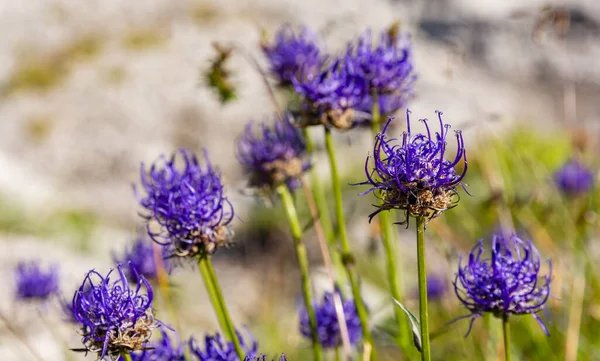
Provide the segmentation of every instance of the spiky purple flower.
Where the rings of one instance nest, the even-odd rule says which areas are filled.
[[[72,303],[72,309],[76,320],[81,328],[82,342],[88,351],[97,352],[99,359],[109,356],[116,359],[120,353],[142,350],[151,336],[151,330],[157,326],[158,322],[153,316],[152,307],[153,294],[151,286],[145,278],[140,276],[136,289],[131,288],[125,275],[122,265],[117,265],[117,279],[112,283],[110,278],[114,270],[111,270],[105,277],[94,270],[89,271],[79,289],[75,292]]]
[[[387,105],[395,105],[387,109],[380,109],[381,114],[387,114],[400,108],[407,100],[413,96],[413,87],[416,77],[413,68],[413,60],[410,40],[408,36],[387,31],[381,32],[379,42],[376,46],[372,40],[371,31],[367,30],[353,43],[348,44],[344,61],[352,65],[348,68],[355,74],[364,79],[367,84],[368,90],[366,97],[372,105],[372,96],[381,97],[387,95]]]
[[[542,310],[550,295],[550,283],[552,274],[551,261],[548,260],[549,271],[547,275],[540,275],[541,267],[540,255],[531,241],[525,242],[513,234],[508,239],[501,235],[493,235],[491,245],[491,258],[483,258],[484,248],[483,241],[479,242],[472,250],[469,255],[468,263],[463,266],[461,258],[459,262],[459,268],[453,283],[456,295],[471,313],[468,317],[472,318],[467,335],[470,331],[474,320],[486,312],[492,313],[495,317],[507,318],[511,315],[524,315],[531,314],[540,324],[545,333],[549,334],[543,322],[537,314]]]
[[[357,107],[362,102],[367,90],[365,79],[355,74],[352,68],[352,64],[346,63],[341,59],[337,59],[314,76],[306,77],[302,79],[293,79],[294,88],[301,97],[303,102],[301,111],[302,115],[302,125],[306,126],[311,125],[323,124],[341,129],[350,129],[356,124],[353,108]]]
[[[335,307],[333,292],[325,292],[321,303],[314,305],[319,341],[324,348],[334,348],[341,345],[342,341],[338,318]],[[353,345],[359,342],[362,338],[362,332],[360,320],[353,299],[344,300],[342,297],[342,304],[350,341]],[[299,311],[300,321],[300,333],[308,339],[312,339],[312,332],[310,326],[309,318],[306,310],[303,306]],[[340,296],[341,297],[339,290],[336,290]]]
[[[567,195],[577,195],[584,194],[590,191],[594,184],[594,173],[588,168],[580,162],[574,159],[571,159],[564,164],[560,169],[555,172],[554,177],[555,183],[560,190]]]
[[[307,27],[302,26],[299,33],[295,33],[293,29],[288,25],[283,25],[277,32],[274,40],[270,45],[265,41],[261,42],[261,47],[270,64],[269,68],[270,72],[277,80],[280,86],[291,86],[294,78],[301,79],[319,70],[323,62],[323,58],[317,43],[317,37],[315,33]]]
[[[146,348],[142,351],[137,351],[130,354],[132,361],[185,361],[185,352],[184,354],[185,344],[180,341],[177,336],[175,343],[170,337],[163,326],[160,330],[162,336],[160,340],[155,342],[150,342]],[[125,361],[125,359],[121,356],[118,361]]]
[[[16,289],[16,297],[20,300],[37,300],[42,301],[47,299],[59,291],[59,274],[57,265],[52,265],[46,270],[42,269],[40,263],[36,261],[26,262],[20,261],[15,269]]]
[[[143,163],[141,167],[141,184],[147,194],[143,197],[139,196],[139,202],[148,212],[142,216],[148,221],[156,221],[160,226],[160,230],[152,231],[149,224],[148,232],[152,239],[167,247],[169,253],[176,256],[203,257],[214,252],[220,247],[227,245],[231,235],[228,226],[234,216],[233,207],[224,194],[224,187],[221,181],[220,173],[211,166],[207,154],[205,153],[206,165],[202,166],[195,155],[190,150],[180,149],[169,158],[163,156],[147,170]]]
[[[130,248],[126,249],[120,258],[113,256],[116,263],[127,265],[126,272],[127,277],[135,282],[137,282],[140,275],[150,280],[157,278],[157,265],[152,241],[148,239],[145,233],[140,232],[134,241]],[[162,257],[164,263],[168,263],[168,261],[165,257],[164,247],[162,253],[159,257]]]
[[[257,135],[252,121],[247,124],[244,132],[237,143],[237,158],[250,176],[250,187],[270,189],[282,183],[287,183],[290,189],[299,188],[301,175],[311,167],[307,157],[305,141],[299,129],[292,125],[287,116],[283,120],[277,119],[271,128],[262,122]]]
[[[226,342],[221,335],[217,333],[213,336],[207,335],[205,339],[204,351],[197,345],[197,341],[192,337],[189,341],[189,345],[192,355],[196,357],[198,361],[240,361],[233,342]],[[236,331],[241,346],[246,358],[252,358],[257,355],[258,345],[256,341],[249,332],[247,332],[250,343],[244,340],[240,332]]]
[[[461,131],[456,131],[457,150],[453,160],[446,159],[447,138],[451,125],[442,123],[441,112],[436,112],[438,116],[440,131],[432,134],[427,119],[420,120],[426,127],[426,133],[412,133],[408,109],[407,112],[407,131],[403,133],[402,140],[395,138],[387,138],[386,132],[393,118],[389,119],[381,133],[376,136],[373,155],[368,157],[365,164],[365,169],[367,181],[357,184],[370,185],[371,189],[361,194],[372,192],[382,201],[377,210],[370,215],[370,220],[378,213],[385,210],[396,209],[405,211],[407,223],[410,216],[432,219],[458,203],[458,193],[456,189],[466,174],[467,168],[466,152]],[[461,161],[465,162],[462,173],[457,173],[455,168]],[[373,167],[369,168],[371,157],[373,161]]]

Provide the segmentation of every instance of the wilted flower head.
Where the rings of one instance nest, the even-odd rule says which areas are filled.
[[[413,87],[416,76],[413,71],[413,60],[410,40],[408,36],[385,31],[381,33],[379,42],[376,46],[372,40],[371,31],[367,30],[356,42],[348,44],[345,61],[351,64],[351,71],[365,80],[368,85],[368,94],[380,96],[385,95],[393,95],[405,101],[413,95]]]
[[[334,348],[341,345],[342,341],[340,329],[334,301],[334,293],[330,292],[326,292],[321,303],[314,306],[317,324],[319,341],[324,348]],[[348,331],[350,343],[354,345],[362,339],[362,332],[360,320],[353,299],[344,300],[342,297],[342,303]],[[312,333],[309,320],[308,313],[303,306],[300,310],[300,333],[307,338],[312,339]],[[341,297],[339,290],[336,290],[340,296]]]
[[[590,191],[594,183],[594,173],[584,165],[575,159],[571,159],[563,165],[560,169],[555,172],[554,179],[557,186],[561,191],[567,195],[575,195],[584,194]]]
[[[197,357],[198,361],[240,361],[233,342],[226,342],[221,335],[217,333],[213,336],[206,335],[205,340],[204,350],[197,346],[197,342],[194,338],[190,338],[189,345],[192,355]],[[254,358],[257,354],[258,345],[257,343],[249,332],[247,332],[251,342],[249,344],[243,338],[241,333],[236,331],[237,335],[246,358]]]
[[[126,277],[122,265],[117,265],[117,279],[112,283],[110,278],[114,270],[110,271],[105,277],[93,269],[88,272],[81,286],[74,294],[72,307],[75,317],[80,325],[82,334],[82,341],[88,351],[97,352],[100,360],[107,355],[116,358],[120,353],[142,350],[145,346],[151,335],[152,328],[156,327],[158,321],[153,317],[152,308],[153,293],[150,284],[140,275],[136,289],[131,288]],[[142,288],[146,289],[142,293]]]
[[[343,60],[337,59],[323,70],[315,75],[299,79],[293,79],[294,88],[302,98],[302,126],[323,124],[340,129],[349,129],[355,125],[355,117],[353,109],[362,102],[367,90],[365,80],[355,74],[351,68],[352,64],[345,63]]]
[[[190,150],[180,149],[169,158],[162,157],[147,170],[143,163],[141,167],[141,184],[147,194],[139,199],[141,205],[148,212],[142,216],[149,221],[155,220],[160,226],[160,231],[152,231],[149,223],[148,232],[155,241],[167,247],[168,251],[176,256],[203,257],[214,252],[220,247],[227,245],[231,234],[228,226],[234,215],[233,207],[224,194],[224,188],[219,174],[211,165],[205,153],[206,166],[202,166],[196,157]],[[178,160],[184,164],[176,164]]]
[[[283,25],[277,32],[274,41],[270,44],[266,41],[261,41],[261,47],[267,58],[270,65],[269,69],[271,74],[276,78],[280,86],[287,86],[292,85],[292,79],[296,78],[301,79],[306,75],[310,75],[319,70],[323,61],[317,42],[317,36],[313,31],[306,27],[301,27],[300,32],[296,34],[289,25]]]
[[[372,157],[367,157],[365,165],[367,181],[360,183],[369,185],[373,188],[361,194],[372,192],[383,201],[377,210],[370,215],[370,220],[378,213],[385,210],[398,209],[405,211],[408,222],[409,216],[431,218],[435,217],[456,204],[458,195],[456,188],[465,176],[467,169],[466,152],[461,131],[456,131],[457,150],[453,160],[446,159],[447,154],[446,150],[448,134],[451,126],[442,122],[441,112],[437,112],[440,128],[440,132],[431,133],[427,119],[422,119],[426,129],[426,133],[412,133],[409,116],[411,112],[407,111],[407,131],[403,132],[402,141],[396,138],[386,138],[386,132],[393,118],[390,118],[382,131],[376,138]],[[456,172],[455,167],[463,160],[464,168],[461,174]],[[373,167],[369,168],[369,158],[373,159]]]
[[[525,242],[514,235],[507,239],[500,235],[493,235],[492,240],[490,258],[482,258],[484,250],[483,241],[479,242],[472,250],[467,264],[463,266],[462,259],[459,263],[459,268],[453,283],[456,294],[462,303],[471,311],[471,315],[467,316],[472,318],[468,333],[475,319],[485,312],[491,313],[497,317],[507,318],[511,315],[531,314],[540,324],[544,331],[548,334],[547,328],[536,313],[542,310],[550,294],[551,268],[551,261],[547,260],[550,268],[548,275],[540,275],[541,263],[539,253],[530,241]]]
[[[177,337],[176,343],[173,342],[164,328],[160,329],[162,336],[160,341],[152,342],[148,343],[148,346],[142,351],[134,352],[130,354],[132,361],[185,361],[185,352],[184,354],[185,344],[181,343]],[[121,356],[118,361],[125,361],[125,359]]]
[[[147,239],[147,234],[140,232],[134,241],[132,247],[125,250],[121,258],[113,257],[116,263],[119,263],[127,266],[126,271],[127,277],[135,282],[137,282],[140,275],[148,279],[157,279],[157,267],[152,240]],[[164,249],[163,247],[160,257],[162,257],[164,263],[168,262],[165,258]]]
[[[253,121],[247,124],[244,132],[237,143],[237,158],[250,176],[250,186],[260,188],[270,189],[284,182],[293,189],[300,186],[300,178],[304,172],[310,168],[310,164],[307,158],[305,141],[299,129],[291,124],[287,116],[284,120],[277,119],[273,127],[269,127],[264,123],[260,125],[259,134],[256,134]]]
[[[16,286],[16,298],[22,300],[45,300],[59,291],[59,274],[57,265],[51,265],[47,270],[43,270],[39,263],[31,261],[32,262],[19,262],[15,270]]]

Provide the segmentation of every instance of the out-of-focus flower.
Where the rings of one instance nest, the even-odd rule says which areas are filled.
[[[365,168],[367,181],[357,184],[368,185],[373,187],[360,195],[372,192],[382,201],[377,210],[370,215],[370,220],[378,213],[385,210],[396,209],[405,211],[407,223],[410,216],[432,219],[458,203],[458,193],[456,189],[466,174],[467,168],[466,152],[461,131],[456,131],[457,150],[453,160],[446,159],[447,153],[446,149],[450,124],[444,124],[441,117],[442,113],[438,111],[440,132],[431,133],[427,119],[420,120],[425,124],[426,133],[412,133],[409,116],[411,112],[407,111],[407,131],[403,133],[402,141],[396,138],[386,138],[386,132],[393,118],[389,119],[381,133],[377,134],[372,156],[367,157]],[[464,168],[461,174],[456,172],[455,167],[463,160]],[[373,161],[373,166],[369,167],[371,157]]]
[[[389,114],[397,110],[405,104],[407,100],[413,96],[413,88],[416,76],[413,70],[413,60],[410,40],[408,36],[385,31],[380,34],[380,40],[377,45],[373,44],[371,30],[367,31],[359,37],[356,42],[348,44],[344,61],[349,64],[348,68],[354,74],[364,79],[368,89],[365,95],[365,101],[369,103],[369,107],[362,106],[364,111],[371,112],[373,100],[373,96],[384,97],[385,101],[379,103],[381,114]]]
[[[594,184],[594,173],[584,165],[575,159],[571,159],[564,164],[560,169],[555,172],[554,177],[555,183],[560,190],[567,195],[577,195],[584,194],[590,191]]]
[[[16,297],[20,300],[45,300],[59,291],[59,274],[57,265],[51,265],[47,270],[43,270],[39,263],[33,262],[19,262],[15,270],[16,286]]]
[[[185,361],[185,352],[184,354],[185,344],[180,342],[178,336],[176,343],[173,342],[164,328],[160,329],[162,336],[160,341],[152,342],[149,343],[147,348],[142,351],[137,351],[130,354],[132,361]],[[121,356],[118,361],[125,361],[125,359]]]
[[[279,86],[291,86],[294,78],[301,79],[318,71],[323,63],[323,58],[320,52],[315,32],[304,26],[302,26],[299,33],[295,33],[289,25],[283,25],[277,32],[272,43],[268,43],[266,39],[261,40],[261,47],[268,60],[270,65],[269,69],[271,74],[276,78]]]
[[[152,239],[165,246],[169,255],[196,257],[203,257],[214,252],[227,244],[231,236],[228,226],[234,216],[233,207],[224,194],[224,189],[219,172],[213,169],[205,153],[206,166],[202,166],[196,157],[190,150],[180,149],[168,159],[163,156],[147,170],[142,163],[141,168],[141,184],[145,191],[145,196],[138,196],[141,205],[148,212],[142,216],[148,221],[156,221],[160,226],[160,230],[152,231],[149,223],[148,232]],[[176,164],[179,159],[184,164]]]
[[[196,357],[198,361],[240,361],[233,342],[226,342],[220,334],[216,334],[213,336],[206,335],[205,340],[204,350],[201,349],[194,338],[190,338],[189,345],[192,355]],[[236,331],[241,346],[246,358],[254,358],[257,354],[258,344],[249,332],[247,332],[250,343],[244,340],[241,333]]]
[[[353,109],[362,102],[367,90],[365,79],[355,74],[351,68],[352,64],[347,64],[341,59],[337,59],[323,70],[313,76],[308,76],[301,79],[292,79],[296,92],[302,97],[301,122],[302,126],[323,124],[340,129],[351,129],[355,124],[355,116]]]
[[[264,123],[260,125],[259,134],[256,134],[253,121],[247,124],[244,132],[237,143],[237,158],[250,176],[250,186],[252,187],[270,190],[280,184],[285,183],[292,189],[299,188],[302,174],[310,168],[310,163],[307,158],[305,141],[299,129],[291,124],[287,116],[284,120],[277,119],[273,127],[269,127]]]
[[[342,345],[342,339],[337,315],[334,302],[334,294],[331,292],[326,292],[321,303],[314,306],[317,324],[319,341],[324,348],[334,348]],[[353,299],[344,300],[342,297],[343,309],[348,331],[350,342],[353,345],[359,342],[362,338],[362,332],[360,320]],[[312,339],[312,332],[310,326],[308,313],[303,306],[299,311],[300,319],[300,333],[308,339]],[[335,290],[341,295],[339,291]]]
[[[136,289],[131,288],[126,277],[122,266],[118,264],[116,273],[118,278],[112,283],[110,278],[114,270],[110,271],[105,277],[93,269],[88,272],[81,286],[74,294],[72,305],[74,316],[81,328],[82,342],[87,350],[98,354],[99,359],[109,356],[115,358],[122,353],[143,350],[151,335],[151,330],[157,326],[158,322],[153,316],[152,307],[153,294],[150,284],[140,275]],[[142,293],[142,288],[146,289]]]
[[[468,263],[463,266],[462,259],[459,263],[459,268],[453,283],[456,295],[470,312],[471,321],[467,335],[470,331],[474,320],[487,311],[500,318],[507,318],[511,315],[524,315],[531,314],[540,324],[546,334],[549,333],[537,313],[542,310],[550,295],[551,267],[551,261],[548,260],[549,271],[548,275],[540,275],[541,265],[539,253],[530,241],[525,242],[514,235],[507,239],[500,235],[493,235],[491,245],[491,258],[483,258],[484,248],[482,240],[472,249],[469,255]]]
[[[437,300],[442,298],[445,294],[447,292],[449,283],[447,283],[445,277],[438,275],[427,275],[427,294],[429,300]],[[418,297],[418,287],[413,293]]]
[[[127,266],[126,271],[127,277],[135,282],[138,282],[138,276],[142,276],[150,280],[157,278],[157,266],[152,241],[147,238],[147,234],[140,232],[132,244],[131,248],[126,249],[120,259],[113,257],[116,263],[119,263]],[[164,248],[162,248],[162,253],[160,256],[165,264],[168,263],[164,253]]]

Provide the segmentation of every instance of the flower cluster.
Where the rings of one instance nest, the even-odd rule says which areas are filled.
[[[127,249],[120,258],[113,256],[116,263],[119,263],[127,266],[126,273],[127,277],[138,283],[138,276],[142,276],[149,280],[157,278],[157,265],[154,252],[153,243],[149,240],[147,238],[146,234],[140,233],[135,239],[131,248]],[[169,261],[165,258],[164,249],[163,247],[163,253],[159,256],[163,258],[163,262],[167,263]]]
[[[350,69],[358,76],[364,79],[368,88],[363,102],[372,108],[373,96],[380,98],[379,111],[383,114],[389,114],[399,109],[413,94],[413,87],[416,77],[413,71],[413,61],[411,45],[408,37],[387,31],[381,33],[379,44],[374,46],[370,30],[358,38],[356,44],[349,43],[344,60],[352,65]],[[364,111],[371,112],[370,107]]]
[[[160,341],[149,343],[147,348],[142,351],[134,352],[130,354],[132,361],[185,361],[185,352],[184,354],[185,345],[179,341],[175,345],[163,327],[160,332],[162,336]],[[124,357],[120,357],[118,361],[125,361]]]
[[[213,336],[206,335],[205,340],[204,351],[197,345],[197,341],[192,337],[189,341],[189,346],[193,356],[197,357],[198,361],[238,361],[239,359],[233,342],[226,342],[220,334],[216,334]],[[253,358],[257,356],[258,344],[248,332],[248,335],[251,340],[249,344],[245,341],[240,332],[236,331],[237,335],[246,358]]]
[[[117,279],[112,283],[110,277],[114,270],[110,271],[105,277],[93,269],[88,272],[82,284],[73,296],[72,307],[74,316],[81,328],[82,336],[82,341],[88,351],[97,352],[100,359],[106,356],[117,357],[120,353],[142,350],[151,336],[151,331],[159,322],[153,317],[152,306],[153,295],[151,285],[140,275],[136,289],[130,288],[122,266],[117,265]],[[146,292],[141,292],[144,287]]]
[[[422,120],[426,129],[426,134],[412,134],[409,114],[407,110],[407,130],[403,135],[401,143],[397,138],[386,138],[386,132],[393,118],[389,119],[382,132],[377,135],[372,156],[367,158],[365,166],[367,181],[358,184],[370,185],[371,189],[361,194],[372,192],[383,201],[377,210],[370,215],[370,220],[378,213],[385,210],[396,209],[405,211],[407,223],[410,216],[417,217],[433,218],[456,204],[458,195],[456,188],[465,176],[467,169],[466,152],[461,131],[456,131],[457,147],[456,155],[453,160],[446,160],[447,137],[451,126],[442,122],[441,112],[437,112],[441,131],[432,134],[426,119]],[[464,168],[461,174],[456,172],[455,167],[463,160]],[[372,157],[374,164],[373,168],[369,170],[369,161]]]
[[[323,297],[322,303],[314,306],[317,324],[319,341],[324,348],[334,348],[340,346],[342,341],[338,318],[335,307],[334,298],[334,293],[330,292],[326,292]],[[350,341],[351,344],[357,344],[362,338],[362,332],[360,320],[353,300],[344,300],[342,297],[342,304]],[[300,332],[307,338],[312,339],[312,332],[310,326],[308,313],[305,308],[300,308]],[[340,290],[336,290],[337,293],[341,296]]]
[[[594,173],[584,165],[575,159],[572,159],[567,162],[558,170],[554,173],[554,179],[557,186],[561,191],[567,195],[577,195],[584,194],[590,191],[594,184]]]
[[[155,241],[166,246],[170,255],[196,257],[203,257],[214,252],[220,247],[227,245],[231,235],[228,225],[234,217],[233,207],[224,194],[224,188],[219,174],[211,165],[206,154],[206,167],[202,167],[197,158],[190,150],[180,149],[168,159],[162,157],[147,170],[142,163],[141,170],[141,184],[147,195],[138,197],[141,205],[147,212],[143,217],[148,221],[156,221],[160,226],[160,231],[152,231],[149,223],[148,232]],[[183,163],[182,167],[175,163],[180,157]]]
[[[270,45],[265,41],[261,42],[261,47],[268,60],[270,67],[270,72],[276,79],[280,86],[292,86],[292,79],[301,79],[319,70],[323,62],[323,58],[318,47],[316,34],[307,27],[302,27],[300,32],[297,35],[290,26],[284,24],[277,32],[274,40]]]
[[[511,315],[531,314],[540,324],[545,332],[549,333],[537,313],[542,310],[550,295],[551,263],[548,259],[550,269],[547,275],[540,275],[541,263],[539,253],[530,241],[524,242],[515,235],[507,239],[501,235],[493,235],[492,240],[490,258],[482,258],[484,251],[483,240],[470,251],[468,263],[463,266],[461,261],[453,284],[457,296],[472,314],[467,317],[472,317],[469,333],[474,320],[485,312],[491,313],[497,317],[506,318]]]
[[[340,129],[351,129],[355,124],[355,116],[353,109],[357,107],[363,102],[366,86],[365,80],[359,76],[352,70],[351,65],[338,59],[313,76],[308,76],[302,79],[293,79],[295,90],[303,99],[301,126],[322,124]]]
[[[301,175],[310,168],[310,163],[307,158],[305,141],[299,129],[293,126],[288,117],[284,119],[277,119],[273,128],[261,123],[259,135],[256,134],[253,121],[247,124],[244,132],[237,143],[237,156],[239,161],[250,176],[250,186],[269,190],[280,184],[285,183],[292,189],[299,188]]]
[[[59,291],[59,276],[58,267],[54,265],[50,266],[48,270],[44,271],[38,262],[19,262],[15,270],[16,286],[16,298],[22,300],[45,300]]]

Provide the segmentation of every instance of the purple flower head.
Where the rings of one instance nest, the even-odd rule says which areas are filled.
[[[367,90],[365,80],[361,77],[356,75],[352,68],[353,64],[346,63],[342,60],[337,59],[318,74],[302,79],[293,79],[294,88],[303,99],[302,113],[303,117],[302,126],[323,124],[341,129],[351,129],[355,124],[353,109],[362,102]]]
[[[442,298],[445,294],[448,289],[448,283],[446,281],[445,277],[438,275],[427,275],[427,294],[429,300],[438,300]],[[418,298],[418,289],[417,288],[414,293]]]
[[[117,265],[117,279],[112,283],[110,278],[114,270],[110,271],[105,277],[93,269],[88,272],[81,286],[74,294],[72,305],[74,316],[80,325],[83,338],[82,342],[87,350],[98,353],[99,359],[103,359],[106,355],[115,358],[123,352],[139,351],[144,348],[151,335],[151,330],[156,327],[158,321],[153,317],[152,308],[153,295],[151,286],[145,278],[140,276],[136,289],[131,288],[125,275],[122,265]],[[142,293],[142,288],[146,289]]]
[[[271,189],[284,182],[292,189],[298,188],[300,184],[300,178],[304,172],[310,168],[310,163],[307,158],[305,141],[299,129],[293,126],[287,116],[284,120],[277,119],[273,127],[269,127],[264,123],[260,125],[259,134],[256,134],[253,121],[247,124],[244,132],[237,143],[237,158],[244,168],[246,172],[250,174],[250,187]]]
[[[551,260],[547,260],[550,268],[548,275],[540,275],[541,262],[539,253],[530,241],[524,242],[513,234],[508,240],[501,235],[493,235],[491,249],[491,258],[482,258],[484,250],[483,241],[479,242],[472,250],[469,255],[468,263],[463,267],[462,258],[459,262],[459,268],[453,283],[456,295],[471,313],[465,317],[470,317],[471,321],[467,335],[470,331],[474,320],[485,312],[489,312],[498,317],[507,318],[511,315],[531,314],[540,324],[547,335],[547,329],[537,313],[542,310],[550,294],[551,268]]]
[[[404,210],[407,223],[410,216],[433,218],[455,205],[458,201],[457,185],[461,184],[467,170],[466,152],[461,131],[455,131],[457,143],[457,152],[452,160],[446,159],[447,153],[446,149],[448,136],[451,126],[442,122],[441,112],[437,112],[441,132],[432,133],[426,118],[421,120],[425,126],[427,133],[411,133],[410,113],[407,109],[407,131],[403,133],[402,140],[395,138],[387,138],[386,132],[393,118],[390,118],[381,133],[376,136],[373,155],[368,157],[365,164],[365,169],[367,181],[358,184],[370,185],[371,189],[361,194],[362,195],[372,192],[383,201],[377,210],[370,215],[370,220],[378,213],[385,210],[396,209]],[[464,168],[461,174],[456,172],[455,167],[463,160]],[[374,165],[369,170],[369,161],[372,157]]]
[[[226,342],[221,335],[217,333],[213,336],[206,335],[205,340],[205,346],[203,350],[198,347],[197,342],[192,336],[189,341],[189,345],[192,355],[196,357],[198,361],[240,361],[235,349],[233,342]],[[257,354],[258,345],[257,343],[249,332],[246,332],[251,341],[248,345],[240,332],[236,331],[239,340],[242,348],[245,353],[246,358],[254,358]]]
[[[567,195],[577,195],[584,194],[590,191],[594,184],[594,173],[583,164],[574,159],[571,159],[563,165],[560,169],[556,171],[554,177],[555,183],[560,190]]]
[[[413,59],[410,38],[404,35],[392,34],[388,31],[381,32],[379,44],[375,45],[372,40],[371,31],[367,31],[359,37],[356,44],[350,43],[347,48],[345,62],[352,64],[351,70],[358,76],[364,79],[368,87],[368,94],[375,94],[379,96],[393,94],[404,102],[413,95],[413,87],[416,77],[413,71]]]
[[[145,233],[140,232],[129,249],[126,249],[121,258],[113,257],[116,263],[127,265],[126,272],[127,277],[135,282],[138,282],[138,276],[142,276],[149,280],[157,278],[157,266],[152,242],[148,239]],[[163,247],[161,257],[163,258],[163,262],[167,262]]]
[[[16,297],[20,300],[45,300],[59,291],[59,276],[58,267],[55,265],[50,266],[47,270],[43,270],[38,262],[19,262],[15,270],[16,284]]]
[[[331,292],[325,292],[322,303],[314,306],[319,336],[319,341],[324,348],[334,348],[342,344],[341,334],[337,315],[334,302],[334,294]],[[342,297],[342,303],[348,331],[351,345],[357,344],[362,338],[362,331],[359,317],[353,299],[344,300]],[[309,320],[308,313],[303,306],[300,310],[300,333],[308,339],[312,339],[312,333]],[[340,296],[339,290],[336,290]]]
[[[306,27],[301,27],[300,32],[296,34],[289,25],[283,25],[277,32],[274,40],[270,45],[265,41],[261,42],[261,47],[269,62],[270,66],[270,73],[277,79],[279,86],[291,86],[294,78],[302,78],[319,70],[323,62],[317,42],[317,36],[313,31]]]
[[[176,343],[173,342],[167,333],[164,327],[160,329],[162,336],[160,341],[158,341],[149,343],[147,347],[142,351],[137,351],[130,354],[132,361],[186,361],[184,352],[185,344],[180,342],[179,338],[176,336]],[[125,359],[121,356],[118,361],[125,361]]]
[[[190,150],[180,149],[168,159],[163,156],[148,169],[142,163],[141,170],[141,184],[147,194],[139,199],[140,204],[148,212],[142,216],[148,221],[156,221],[161,229],[153,232],[148,224],[148,232],[152,239],[166,247],[170,255],[182,257],[203,257],[228,244],[231,234],[228,226],[234,215],[233,207],[224,194],[224,189],[220,175],[211,165],[205,152],[206,166],[202,166],[196,157]]]
[[[246,356],[244,360],[245,361],[268,361],[268,359],[266,355],[262,354],[263,355],[252,357],[250,357]],[[281,354],[279,361],[287,361],[285,354]]]
[[[379,111],[380,115],[385,116],[389,116],[395,113],[400,109],[406,104],[405,100],[400,96],[392,94],[386,94],[384,95],[378,96],[378,101]],[[361,119],[362,119],[361,125],[370,126],[372,121],[371,116],[373,109],[373,97],[370,95],[366,95],[361,102],[355,109],[359,115],[361,112],[365,114]]]

